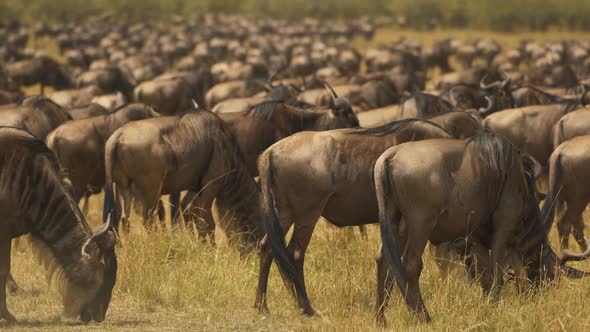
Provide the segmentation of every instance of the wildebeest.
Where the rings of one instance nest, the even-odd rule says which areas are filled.
[[[265,85],[262,81],[255,79],[250,79],[248,80],[230,81],[216,84],[208,90],[205,96],[206,105],[207,109],[212,109],[217,104],[224,100],[232,98],[250,97],[262,91],[264,91]]]
[[[555,149],[564,142],[574,137],[579,136],[590,135],[590,108],[583,108],[567,114],[560,118],[554,126],[553,131],[553,148]]]
[[[415,119],[410,119],[374,128],[345,129],[322,132],[302,132],[282,140],[273,145],[260,156],[258,165],[262,190],[263,218],[267,228],[267,237],[261,243],[259,280],[255,306],[262,311],[267,311],[266,300],[266,292],[269,270],[274,256],[281,271],[287,278],[289,284],[295,287],[299,306],[306,315],[313,315],[314,311],[307,296],[303,279],[303,263],[306,250],[318,218],[322,216],[337,226],[351,226],[375,223],[378,219],[376,200],[369,170],[380,154],[391,146],[413,140],[451,137],[444,129],[432,123]],[[288,249],[284,243],[284,235],[293,224],[294,230]]]
[[[481,80],[479,88],[465,85],[459,85],[455,86],[448,91],[448,96],[449,100],[456,109],[461,110],[490,108],[482,116],[487,116],[492,113],[505,109],[514,107],[514,102],[510,87],[510,80],[509,78],[499,82],[485,83],[486,76]]]
[[[569,112],[579,107],[577,102],[562,104],[538,105],[513,109],[509,109],[495,113],[485,118],[483,124],[495,133],[503,135],[509,139],[520,149],[534,158],[544,167],[546,167],[548,159],[553,149],[554,138],[553,137],[553,128],[560,118]]]
[[[109,208],[115,204],[113,185],[116,191],[117,202],[115,225],[119,225],[119,218],[126,226],[130,210],[131,197],[132,191],[142,204],[144,222],[148,221],[162,195],[188,190],[198,193],[198,200],[201,222],[197,224],[198,232],[204,238],[208,235],[212,236],[215,226],[211,212],[211,206],[214,198],[218,208],[222,213],[231,212],[237,221],[224,225],[230,236],[239,235],[250,243],[255,243],[260,237],[258,198],[258,192],[255,182],[249,173],[232,131],[216,114],[202,111],[184,113],[180,116],[170,116],[131,122],[117,130],[106,143],[105,154],[106,175],[105,204]]]
[[[104,152],[106,142],[115,130],[129,122],[161,116],[151,108],[143,104],[128,104],[120,107],[107,114],[84,119],[66,122],[49,134],[46,141],[48,146],[56,155],[71,181],[72,194],[75,201],[79,202],[82,198],[86,198],[84,211],[86,211],[88,197],[101,191],[105,183]]]
[[[258,176],[258,171],[256,165],[257,158],[265,149],[281,139],[301,131],[321,131],[334,129],[355,127],[359,125],[357,117],[352,111],[351,106],[347,99],[341,98],[332,91],[330,85],[325,85],[331,97],[328,110],[310,110],[300,109],[279,101],[269,101],[260,103],[245,113],[228,113],[220,114],[221,118],[235,131],[241,150],[245,157],[248,168],[253,176]]]
[[[0,109],[0,125],[21,128],[30,132],[36,137],[41,140],[45,140],[46,136],[57,127],[61,124],[71,119],[70,115],[61,107],[48,98],[43,96],[33,96],[25,99],[21,104],[14,107],[4,108]]]
[[[0,175],[0,207],[2,218],[0,225],[0,319],[15,321],[14,317],[8,310],[6,304],[6,283],[10,268],[11,239],[30,233],[49,271],[55,276],[61,287],[66,316],[79,316],[81,320],[87,322],[91,320],[100,321],[104,320],[111,298],[112,290],[116,280],[117,262],[114,248],[116,240],[110,221],[106,223],[93,233],[72,198],[57,159],[43,142],[24,130],[3,126],[0,130],[0,163],[2,171]]]
[[[72,87],[72,80],[67,71],[58,63],[53,59],[47,56],[41,56],[34,58],[6,64],[4,67],[4,72],[15,82],[22,85],[30,85],[40,83],[40,94],[44,95],[44,87],[47,85],[51,86],[57,89],[66,89]]]
[[[134,91],[134,101],[142,103],[150,106],[163,115],[173,115],[192,107],[193,92],[189,84],[182,77],[173,77],[168,79],[158,79],[144,82],[137,86]]]
[[[554,211],[558,211],[557,220],[557,228],[562,248],[567,250],[570,231],[574,234],[576,242],[585,250],[587,245],[584,237],[584,222],[581,215],[590,201],[590,189],[586,184],[590,174],[588,166],[590,161],[590,136],[585,135],[572,138],[558,146],[552,154],[549,161],[549,183],[547,197],[543,205],[542,214],[549,226],[553,223]]]
[[[390,148],[381,155],[374,166],[374,179],[379,209],[383,258],[377,260],[378,293],[376,306],[378,322],[385,324],[384,311],[394,278],[411,311],[415,312],[421,319],[429,322],[430,318],[423,301],[418,280],[422,270],[422,254],[428,241],[435,245],[465,237],[474,244],[477,268],[481,275],[480,281],[485,292],[498,295],[503,283],[500,266],[506,266],[508,258],[513,269],[525,272],[532,281],[542,278],[555,279],[560,271],[575,278],[586,274],[564,265],[568,260],[588,258],[590,250],[582,255],[563,254],[560,258],[552,251],[541,218],[535,191],[533,160],[521,154],[513,144],[504,137],[490,133],[483,133],[466,140],[430,140],[418,142],[411,142]]]
[[[66,109],[68,113],[72,119],[72,120],[76,120],[88,118],[100,115],[106,115],[109,111],[100,105],[95,103],[92,103],[84,105]]]

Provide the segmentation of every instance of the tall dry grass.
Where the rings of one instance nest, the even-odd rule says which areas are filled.
[[[121,246],[117,248],[119,260],[119,277],[107,320],[101,324],[83,326],[60,317],[61,308],[57,290],[47,287],[42,268],[37,263],[25,242],[21,242],[13,255],[13,273],[24,289],[23,293],[9,297],[8,304],[21,323],[9,328],[13,330],[42,331],[90,329],[105,331],[155,331],[170,330],[203,331],[379,331],[373,320],[376,285],[374,259],[380,241],[377,227],[370,226],[367,240],[362,238],[355,229],[336,229],[321,220],[312,239],[306,258],[305,274],[309,293],[313,304],[322,316],[310,318],[300,316],[293,300],[280,279],[276,267],[272,267],[268,296],[271,315],[260,315],[253,307],[258,268],[257,256],[253,254],[243,258],[223,241],[216,247],[198,240],[189,231],[165,229],[147,232],[142,226],[138,215],[132,217],[133,226],[130,233],[123,236]],[[420,323],[408,312],[396,290],[387,313],[391,330],[438,330],[465,331],[514,330],[583,331],[590,329],[590,285],[588,280],[562,280],[559,285],[521,295],[517,294],[515,286],[509,283],[503,291],[499,303],[483,295],[479,286],[468,279],[462,269],[458,268],[447,278],[442,278],[428,251],[424,255],[425,267],[420,281],[426,303],[434,319],[431,325]],[[101,222],[100,198],[93,198],[88,220],[95,226]],[[4,323],[0,321],[0,329],[6,329]],[[590,269],[586,262],[580,266]]]

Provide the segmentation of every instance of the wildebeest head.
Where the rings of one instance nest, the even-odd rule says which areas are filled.
[[[107,222],[97,229],[93,236],[88,241],[82,249],[84,257],[88,260],[88,267],[92,273],[95,273],[97,282],[94,291],[94,295],[91,300],[83,305],[80,314],[80,320],[87,322],[93,320],[100,322],[104,320],[111,300],[112,292],[114,286],[116,282],[117,267],[117,260],[114,249],[116,242],[116,235],[113,226],[111,216],[109,215]]]
[[[485,83],[486,79],[488,76],[487,74],[480,80],[480,87],[485,93],[489,102],[486,111],[485,115],[488,115],[494,112],[514,107],[514,99],[510,88],[511,78],[505,78],[504,80],[491,83]]]
[[[522,238],[516,239],[515,244],[518,254],[522,256],[527,273],[528,279],[534,282],[539,282],[545,279],[550,281],[558,278],[560,274],[573,278],[579,278],[590,274],[565,265],[569,261],[577,261],[586,259],[590,257],[590,242],[586,239],[587,249],[584,253],[577,254],[564,251],[559,256],[553,251],[549,242],[547,232],[551,224],[547,222],[543,223],[536,194],[535,179],[536,160],[524,154],[522,166],[525,177],[526,189],[524,209],[522,213],[523,218],[527,219],[524,223],[528,229],[520,232]]]
[[[334,128],[358,127],[359,123],[358,119],[352,110],[351,104],[346,98],[338,97],[336,93],[330,85],[326,81],[325,87],[328,91],[330,95],[330,103],[329,107],[332,115],[334,119],[339,121],[334,121]]]

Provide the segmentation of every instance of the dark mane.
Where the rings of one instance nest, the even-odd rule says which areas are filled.
[[[508,139],[501,135],[494,134],[486,130],[485,132],[475,135],[467,139],[466,142],[465,147],[473,146],[476,154],[478,158],[478,162],[486,167],[486,169],[494,173],[497,178],[503,181],[507,178],[509,172],[511,171],[515,164],[518,151],[516,148]]]
[[[245,112],[243,116],[252,117],[257,120],[271,120],[277,111],[281,110],[281,114],[285,114],[290,120],[297,123],[301,123],[309,121],[313,121],[324,114],[323,112],[317,112],[306,109],[299,108],[290,104],[287,104],[281,101],[273,100],[269,101],[264,101],[252,107],[249,111]]]
[[[427,123],[440,129],[446,132],[446,130],[438,125],[429,121],[421,119],[411,118],[392,122],[376,127],[363,128],[353,129],[349,129],[350,133],[361,135],[370,135],[381,136],[400,131],[404,129],[417,122],[422,122]]]
[[[127,102],[117,107],[111,111],[106,114],[105,115],[105,116],[115,113],[120,110],[130,105],[132,103]]]
[[[38,139],[28,131],[21,128],[9,126],[0,126],[0,132],[7,129],[20,131],[27,134],[28,137],[21,137],[15,138],[15,141],[24,146],[36,156],[43,156],[50,164],[51,168],[55,173],[68,198],[68,203],[73,207],[75,206],[74,212],[79,220],[85,220],[80,211],[77,204],[73,199],[73,190],[65,172],[61,167],[60,163],[56,156],[47,146],[43,141]],[[90,229],[88,225],[84,225],[89,229]]]
[[[260,120],[270,120],[272,117],[277,106],[283,102],[280,100],[267,100],[269,101],[264,101],[255,105],[251,109],[244,113],[244,116],[249,116],[255,119]]]

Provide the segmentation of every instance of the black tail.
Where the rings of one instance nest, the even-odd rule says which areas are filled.
[[[112,184],[108,183],[105,187],[104,191],[105,190],[103,210],[103,223],[106,223],[109,213],[113,213],[115,209],[116,204],[115,203],[114,193],[113,191]],[[118,220],[116,212],[112,217],[114,222],[112,223],[114,224],[117,229],[118,227]]]
[[[275,203],[271,187],[273,178],[271,154],[269,150],[265,157],[261,158],[259,167],[260,175],[260,180],[262,188],[262,215],[266,229],[267,237],[271,247],[272,253],[286,285],[293,294],[295,294],[295,290],[299,292],[303,289],[303,282],[298,276],[294,260],[286,247],[284,234],[275,209]]]
[[[546,232],[549,232],[552,226],[555,215],[555,209],[559,211],[563,203],[563,196],[561,193],[561,164],[560,155],[558,154],[550,159],[550,167],[548,185],[549,186],[546,198],[543,204],[541,212],[542,219],[545,227]]]
[[[401,260],[401,256],[392,228],[392,222],[399,222],[400,216],[400,212],[393,204],[393,197],[390,189],[392,184],[390,178],[386,160],[380,160],[383,161],[379,170],[379,161],[376,165],[375,170],[375,184],[376,188],[381,187],[381,192],[377,191],[379,207],[379,215],[383,254],[389,267],[389,270],[394,276],[401,293],[405,296],[407,287],[405,271]],[[398,219],[397,221],[392,219]]]
[[[113,181],[112,174],[115,162],[117,150],[117,143],[108,145],[105,150],[105,184],[104,191],[105,193],[103,211],[103,222],[107,223],[106,222],[109,214],[113,212],[112,218],[114,227],[118,230],[119,226],[120,218],[120,211],[117,211],[117,205],[115,201],[115,197],[113,187]]]

